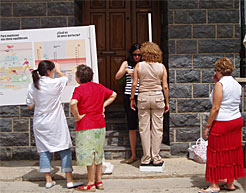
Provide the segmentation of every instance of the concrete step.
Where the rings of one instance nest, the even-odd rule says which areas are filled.
[[[122,145],[126,146],[130,146],[129,141],[129,134],[128,130],[108,130],[110,131],[106,131],[106,140],[105,144],[108,145],[117,146]],[[140,146],[141,146],[141,142],[139,132],[137,132],[137,145]]]
[[[121,146],[109,145],[105,145],[104,149],[105,153],[105,159],[126,159],[130,157],[131,155],[131,151],[130,146],[126,146],[120,145]],[[170,150],[170,146],[169,146],[165,144],[161,144],[160,153],[161,157],[166,158],[170,158],[171,156]],[[138,145],[136,149],[137,153],[137,157],[140,159],[142,156],[142,146],[140,145]]]

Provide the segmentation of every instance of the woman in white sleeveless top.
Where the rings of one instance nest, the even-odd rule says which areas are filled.
[[[243,122],[239,108],[241,100],[241,85],[231,76],[233,69],[233,65],[230,59],[225,57],[220,59],[216,62],[216,71],[214,78],[215,86],[210,96],[210,99],[212,103],[212,107],[202,136],[206,139],[209,132],[208,141],[206,171],[206,181],[211,183],[209,187],[199,191],[199,193],[206,192],[218,192],[222,190],[234,191],[236,188],[233,183],[234,180],[244,176],[243,152],[242,147],[242,130]],[[225,184],[219,186],[218,182],[225,182]]]

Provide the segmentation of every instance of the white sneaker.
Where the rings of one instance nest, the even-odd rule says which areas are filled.
[[[70,188],[74,188],[84,184],[84,183],[79,181],[77,182],[68,182],[67,185],[68,190]]]
[[[47,182],[45,186],[46,188],[47,189],[48,189],[54,186],[56,183],[57,182],[53,181],[51,182]]]

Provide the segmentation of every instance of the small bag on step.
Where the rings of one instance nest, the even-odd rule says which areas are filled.
[[[202,164],[206,163],[207,157],[207,149],[208,141],[206,141],[202,138],[199,138],[196,143],[196,147],[197,146],[194,150],[194,155],[195,153],[194,160],[195,161]]]
[[[203,139],[204,138],[200,138],[196,141],[196,145],[194,145],[189,148],[188,149],[189,154],[189,158],[192,159],[197,162],[202,164],[206,163],[206,158],[207,148],[208,142]]]

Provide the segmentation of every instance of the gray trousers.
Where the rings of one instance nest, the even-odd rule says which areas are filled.
[[[159,156],[161,141],[162,143],[163,127],[163,120],[164,108],[165,106],[163,93],[160,91],[157,92],[155,91],[153,92],[145,92],[139,93],[138,98],[138,105],[139,129],[141,140],[143,151],[143,156],[141,159],[141,163],[144,164],[149,164],[151,160],[152,160],[154,164],[158,164],[162,161],[160,155]]]

